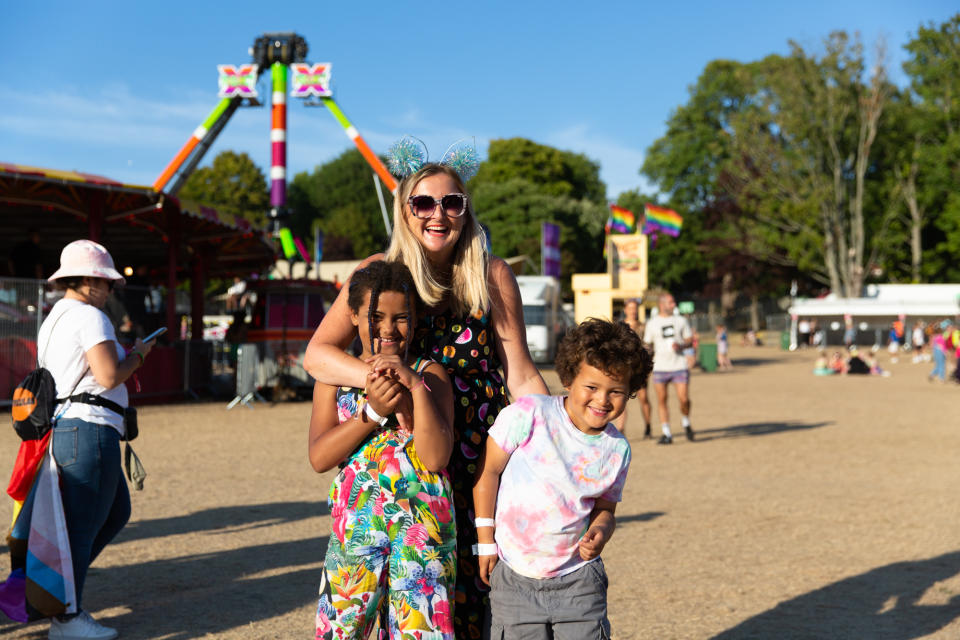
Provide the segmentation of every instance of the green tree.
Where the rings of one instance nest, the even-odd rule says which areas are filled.
[[[785,255],[841,296],[859,296],[864,282],[869,236],[881,197],[871,154],[879,129],[880,118],[891,90],[881,60],[868,76],[861,43],[837,31],[826,40],[824,54],[818,58],[809,55],[794,42],[789,57],[771,56],[754,67],[754,109],[747,109],[732,119],[735,154],[726,166],[732,178],[726,186],[741,207],[757,223],[752,230],[762,243]]]
[[[264,174],[247,154],[228,150],[219,153],[214,159],[211,166],[198,169],[187,179],[178,196],[185,200],[193,201],[231,213],[241,215],[249,221],[259,226],[265,226],[270,205],[268,188]]]
[[[913,177],[912,212],[920,212],[924,245],[922,269],[917,269],[923,276],[940,281],[955,281],[960,279],[960,263],[955,259],[960,253],[960,134],[960,13],[940,25],[921,26],[916,35],[905,47],[910,55],[903,68],[912,81],[910,87],[916,107],[914,132],[918,142],[911,160],[902,172],[908,180]]]
[[[481,164],[477,174],[473,180],[478,183],[505,182],[514,178],[520,178],[537,185],[547,194],[568,197],[576,200],[585,199],[600,204],[605,202],[606,188],[599,176],[599,165],[584,155],[558,149],[521,138],[491,140],[488,151],[488,160]]]
[[[314,225],[324,233],[323,259],[359,259],[383,250],[389,241],[374,184],[372,169],[357,149],[349,149],[333,160],[317,167],[311,172],[297,173],[290,186],[289,199],[292,212],[290,224],[293,233],[312,242]],[[382,186],[386,207],[392,223],[392,196],[386,187]]]
[[[493,253],[505,257],[526,254],[536,265],[541,263],[541,226],[543,222],[555,222],[561,229],[561,270],[565,274],[603,270],[602,249],[603,225],[606,218],[605,187],[599,177],[599,166],[581,154],[564,151],[519,138],[491,141],[487,158],[469,184],[478,219],[490,229]]]

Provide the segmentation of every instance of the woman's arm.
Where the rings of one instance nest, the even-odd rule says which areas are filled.
[[[144,344],[139,338],[135,342],[133,350],[121,361],[117,355],[116,344],[113,340],[106,340],[91,347],[85,354],[90,370],[98,384],[109,390],[118,386],[127,380],[143,363],[147,355],[155,344],[154,340]]]
[[[410,391],[413,401],[413,418],[414,440],[417,453],[421,461],[430,471],[437,472],[447,467],[453,448],[453,395],[450,380],[443,367],[435,363],[428,366],[420,376],[422,383],[418,381],[413,384]]]
[[[343,385],[363,388],[370,368],[367,364],[344,351],[356,336],[356,330],[351,321],[351,312],[347,301],[350,278],[342,287],[334,302],[326,312],[324,318],[312,337],[306,350],[303,362],[304,369],[318,381],[331,385]],[[383,254],[376,254],[361,262],[356,269],[361,269],[372,262],[383,259]]]
[[[330,470],[344,460],[366,438],[376,425],[364,412],[360,411],[344,423],[339,423],[336,399],[336,387],[317,382],[314,389],[309,433],[308,450],[311,466],[319,473]]]
[[[448,375],[441,365],[431,362],[419,375],[402,361],[399,357],[378,355],[373,361],[374,374],[397,380],[408,393],[412,404],[412,425],[417,455],[428,470],[436,472],[446,468],[453,448],[453,394]]]
[[[491,302],[491,326],[496,335],[496,348],[502,365],[507,389],[513,399],[530,394],[549,394],[548,388],[532,360],[527,343],[519,287],[511,269],[501,258],[491,258],[488,270],[488,278]]]

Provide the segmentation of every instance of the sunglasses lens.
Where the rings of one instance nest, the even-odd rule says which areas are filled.
[[[465,198],[462,194],[448,194],[442,197],[442,206],[446,215],[454,217],[457,217],[463,214],[466,205]]]
[[[426,217],[432,214],[435,208],[435,202],[432,197],[424,195],[418,195],[412,197],[410,201],[414,214],[419,217]]]

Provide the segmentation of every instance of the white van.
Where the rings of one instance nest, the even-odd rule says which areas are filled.
[[[561,324],[559,309],[560,305],[560,284],[557,278],[550,276],[518,276],[517,279],[520,290],[527,341],[534,363],[552,363],[555,357],[557,338]]]

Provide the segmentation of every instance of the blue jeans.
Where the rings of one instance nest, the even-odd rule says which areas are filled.
[[[946,373],[946,355],[944,351],[938,348],[934,347],[933,352],[935,366],[930,375],[931,379],[937,377],[942,381],[945,381]]]
[[[52,450],[60,472],[62,497],[72,556],[78,611],[81,603],[84,582],[89,566],[110,541],[123,529],[131,514],[130,496],[122,471],[119,433],[114,428],[73,418],[58,420],[52,438]]]

